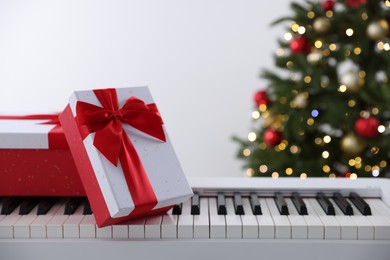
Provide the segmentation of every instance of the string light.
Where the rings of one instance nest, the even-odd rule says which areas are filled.
[[[385,167],[387,166],[387,162],[384,160],[383,159],[380,163],[380,167],[384,168]]]
[[[368,18],[368,17],[367,13],[363,12],[361,15],[361,17],[363,20],[367,20]],[[386,0],[386,2],[387,2],[387,1]]]
[[[287,168],[285,171],[286,175],[292,175],[293,173],[293,169],[291,168]]]
[[[318,117],[319,113],[319,111],[315,109],[311,111],[311,116],[315,118]]]
[[[273,179],[277,179],[279,177],[279,173],[277,172],[273,172],[271,176]]]
[[[305,173],[301,173],[300,175],[300,179],[307,179],[307,174]]]
[[[304,78],[304,82],[307,84],[309,84],[311,81],[312,80],[310,76],[305,76]]]
[[[298,32],[299,27],[300,27],[297,23],[293,23],[291,27],[291,30],[294,32]]]
[[[335,179],[336,177],[337,176],[333,173],[329,174],[329,176],[330,179]]]
[[[313,19],[315,17],[315,13],[313,11],[309,11],[307,14],[307,16],[309,19]]]
[[[312,126],[314,123],[314,119],[313,118],[309,118],[308,120],[307,118],[307,125]]]
[[[285,33],[284,35],[284,39],[287,41],[290,41],[292,38],[292,34],[288,32],[289,33]]]
[[[352,173],[350,176],[350,179],[355,180],[357,179],[357,174],[356,173]]]
[[[350,35],[351,37],[354,33],[353,29],[349,28],[346,30],[346,35],[350,37]]]
[[[322,153],[322,157],[325,159],[329,158],[329,152],[327,151],[323,151]]]
[[[384,133],[386,129],[384,125],[380,125],[379,127],[378,125],[378,132],[380,133]]]
[[[328,135],[326,135],[326,137],[325,135],[323,139],[324,143],[330,143],[331,141],[331,137]]]
[[[245,148],[242,153],[244,153],[242,154],[246,157],[250,156],[251,152],[250,149],[246,148]]]
[[[266,165],[262,165],[259,167],[259,171],[262,173],[266,173],[268,171],[268,167]]]
[[[254,176],[255,172],[252,168],[248,168],[246,171],[246,175],[250,177]]]
[[[322,168],[323,172],[328,173],[329,173],[331,169],[330,168],[328,165],[324,165]]]
[[[331,51],[335,51],[337,49],[337,45],[335,43],[331,43],[329,46],[329,48]]]
[[[340,85],[338,89],[338,91],[343,93],[346,92],[347,88],[345,85]]]
[[[259,109],[261,112],[265,112],[267,109],[267,105],[263,104],[261,104],[259,105]]]
[[[259,111],[253,111],[252,114],[252,118],[255,119],[259,119],[260,118],[260,114]]]
[[[322,41],[318,40],[317,39],[314,43],[314,46],[319,49],[320,48],[321,48],[323,44],[322,45]]]
[[[326,10],[326,15],[329,19],[330,18],[333,16],[333,11],[329,10],[327,12]]]
[[[354,50],[354,54],[356,55],[360,55],[361,53],[361,48],[359,47],[355,47]]]
[[[251,131],[248,135],[248,139],[250,142],[254,142],[256,139],[257,138],[256,133],[252,132]]]
[[[302,35],[302,33],[303,35],[306,31],[305,27],[301,26],[300,25],[297,31],[298,33]]]

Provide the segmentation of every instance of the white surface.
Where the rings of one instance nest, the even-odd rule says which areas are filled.
[[[243,176],[242,164],[234,158],[238,147],[231,139],[233,133],[245,138],[251,126],[250,114],[253,108],[252,96],[257,89],[265,86],[266,82],[258,78],[261,68],[273,68],[273,55],[277,47],[277,39],[284,35],[284,26],[270,27],[270,22],[281,16],[291,14],[288,1],[228,0],[209,1],[205,0],[133,0],[71,1],[51,0],[0,0],[0,114],[24,114],[58,112],[64,108],[72,91],[83,89],[148,85],[163,115],[176,151],[186,174],[190,176]]]
[[[182,202],[192,196],[192,191],[184,174],[171,143],[167,132],[163,125],[166,141],[165,143],[137,130],[130,126],[123,124],[123,128],[129,137],[142,163],[158,202],[153,209],[156,209],[177,204]],[[117,218],[129,215],[134,209],[134,204],[120,162],[117,167],[110,162],[96,148],[93,144],[94,142],[95,133],[90,133],[83,141],[88,157],[92,163],[93,169],[101,191],[108,209],[112,218]],[[150,92],[147,87],[136,87],[132,88],[121,88],[116,90],[118,100],[119,108],[122,108],[126,101],[133,96],[145,102],[145,104],[150,104],[154,103]],[[81,101],[101,107],[103,107],[91,89],[90,91],[76,91],[71,97],[69,103],[73,115],[77,118],[77,102]]]

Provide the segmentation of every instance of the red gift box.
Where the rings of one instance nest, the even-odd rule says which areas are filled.
[[[77,91],[71,96],[69,104],[59,117],[67,140],[93,212],[97,225],[101,227],[125,221],[137,217],[160,213],[166,211],[174,205],[183,202],[192,196],[192,190],[185,177],[170,141],[159,113],[146,86],[135,88],[109,89],[87,91]]]
[[[58,120],[58,115],[29,115],[27,116],[0,116],[0,196],[86,196],[83,187],[63,132]]]

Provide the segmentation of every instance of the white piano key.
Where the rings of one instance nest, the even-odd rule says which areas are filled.
[[[357,226],[358,232],[358,240],[373,240],[374,238],[374,230],[375,226],[371,223],[367,217],[361,214],[361,213],[354,205],[349,199],[348,201],[350,202],[353,209],[354,214],[353,219]]]
[[[62,209],[63,209],[63,202],[59,202],[55,204],[54,204],[50,210],[45,214],[43,215],[38,215],[32,223],[31,222],[30,228],[31,238],[47,238],[47,225],[51,219],[56,213],[58,211]]]
[[[259,201],[261,205],[262,213],[262,215],[257,215],[256,217],[258,222],[259,228],[259,238],[264,239],[274,239],[275,237],[275,224],[272,217],[265,199],[260,197]]]
[[[226,238],[226,227],[225,216],[223,215],[218,215],[217,206],[217,202],[216,198],[209,198],[209,208],[210,228],[210,238]]]
[[[36,219],[38,210],[38,206],[35,206],[30,212],[30,213],[26,215],[22,215],[18,220],[18,221],[14,223],[14,238],[29,238],[31,237],[30,228],[31,223]]]
[[[330,200],[334,206],[335,210],[335,217],[339,224],[340,224],[341,230],[341,239],[344,240],[357,240],[358,238],[358,227],[352,216],[344,215],[344,214],[341,210],[336,204],[333,199],[330,199]]]
[[[4,216],[0,222],[0,238],[13,238],[14,232],[14,230],[13,225],[18,221],[21,216],[19,213],[20,206],[18,206],[11,214]]]
[[[154,215],[156,216],[151,216],[146,218],[145,227],[145,238],[161,238],[161,229],[162,215]]]
[[[82,221],[84,217],[83,213],[84,205],[82,204],[78,206],[78,207],[73,214],[69,216],[66,220],[63,225],[63,234],[64,238],[79,238],[80,236],[80,224]]]
[[[69,216],[70,215],[64,215],[64,207],[61,208],[61,209],[56,212],[50,220],[47,225],[47,238],[63,238],[63,225]]]
[[[96,226],[96,238],[112,238],[112,228],[111,224],[110,226],[100,227],[102,228],[97,227],[97,224]]]
[[[226,198],[226,205],[227,215],[225,216],[226,224],[226,237],[229,238],[242,238],[242,224],[240,215],[236,215],[235,212],[234,208],[233,199],[231,198]]]
[[[85,216],[81,222],[80,225],[80,238],[96,238],[96,228],[97,228],[95,219],[93,215],[93,214],[89,215],[85,215]]]
[[[249,199],[250,198],[242,198],[243,206],[245,214],[246,215],[241,215],[242,227],[242,232],[243,238],[258,238],[259,236],[259,229],[258,222],[256,218],[253,214]]]
[[[167,213],[163,215],[161,226],[161,237],[164,238],[177,238],[177,223],[178,219],[177,215],[172,215],[172,209],[167,212]]]
[[[285,215],[280,215],[280,213],[273,198],[266,198],[266,202],[270,211],[273,220],[275,224],[275,238],[278,238],[287,239],[291,238],[291,225],[287,216]]]
[[[324,225],[324,238],[327,239],[341,239],[341,229],[340,224],[339,224],[334,216],[326,215],[321,206],[314,198],[309,198],[311,199],[307,199],[312,206],[323,223]]]
[[[193,238],[193,215],[191,215],[191,200],[189,199],[183,203],[182,210],[182,214],[178,216],[178,238]]]
[[[112,237],[115,238],[128,238],[129,236],[129,230],[128,223],[121,223],[113,225],[112,226]]]
[[[302,200],[305,202],[307,208],[308,214],[303,216],[308,226],[308,239],[324,239],[324,225],[323,223],[307,198]]]
[[[387,210],[387,206],[385,204],[383,207],[383,202],[379,199],[366,199],[365,201],[369,204],[372,212],[372,215],[367,217],[371,223],[375,226],[374,231],[374,239],[377,240],[386,240],[390,239],[390,221]]]
[[[145,238],[145,226],[146,218],[139,218],[137,219],[136,219],[129,221],[129,238]]]
[[[194,238],[209,238],[209,218],[208,199],[206,198],[200,198],[200,214],[198,215],[194,215]]]
[[[290,222],[291,226],[291,238],[294,239],[307,239],[308,237],[308,226],[303,216],[299,214],[295,206],[290,198],[286,198],[285,200],[289,209],[289,215],[287,216]]]

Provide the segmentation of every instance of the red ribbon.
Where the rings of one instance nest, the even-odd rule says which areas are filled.
[[[125,103],[123,107],[119,109],[117,94],[115,89],[104,89],[100,90],[93,90],[102,107],[80,101],[76,103],[76,120],[82,139],[83,139],[91,133],[95,133],[93,145],[112,163],[117,167],[118,159],[121,164],[129,190],[136,208],[131,214],[137,214],[151,210],[157,203],[157,199],[141,161],[131,141],[123,128],[122,124],[127,124],[141,131],[162,141],[166,141],[165,135],[162,126],[163,122],[154,104],[147,105],[141,100],[135,97],[130,97]]]
[[[49,149],[68,149],[68,145],[58,118],[58,114],[34,114],[36,115],[32,115],[10,116],[0,116],[0,120],[48,120],[39,124],[50,124],[55,126],[49,131],[48,136]]]

